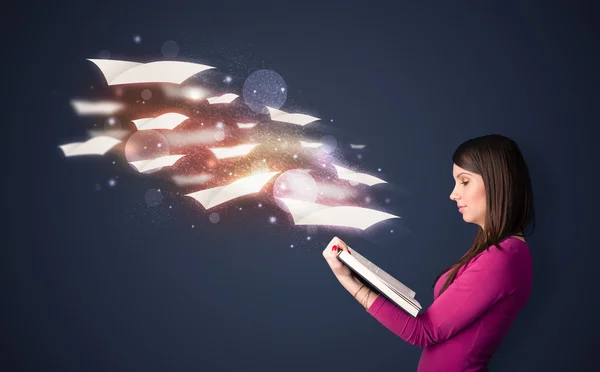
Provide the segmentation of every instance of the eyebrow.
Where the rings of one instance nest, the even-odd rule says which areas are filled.
[[[464,174],[468,175],[472,175],[471,174],[466,172],[462,172],[458,174],[455,178],[457,178]]]

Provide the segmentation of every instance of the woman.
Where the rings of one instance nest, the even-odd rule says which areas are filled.
[[[489,135],[469,140],[459,146],[452,157],[455,186],[449,198],[456,202],[464,221],[478,225],[475,239],[466,254],[434,280],[434,301],[428,309],[417,316],[413,317],[369,287],[362,284],[337,257],[337,250],[342,249],[352,253],[343,241],[335,237],[323,251],[324,256],[338,280],[367,310],[371,315],[387,328],[410,344],[424,348],[418,366],[418,372],[435,371],[486,371],[490,360],[530,295],[532,283],[532,265],[530,253],[522,232],[534,221],[533,196],[528,170],[517,144],[509,138],[499,135]]]

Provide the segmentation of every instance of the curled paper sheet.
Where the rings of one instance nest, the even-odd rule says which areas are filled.
[[[173,113],[166,113],[155,118],[145,118],[134,120],[132,120],[138,130],[142,130],[163,129],[171,130],[178,126],[184,121],[189,118],[183,114],[171,112]]]
[[[231,93],[227,93],[220,96],[212,97],[207,98],[208,102],[211,104],[225,103],[229,103],[236,99],[239,96],[235,94]]]
[[[123,103],[103,100],[104,101],[94,101],[74,100],[69,101],[78,115],[82,116],[87,115],[112,115],[122,110],[126,107]]]
[[[367,145],[361,144],[350,144],[350,147],[353,149],[361,149],[365,147]]]
[[[250,129],[257,125],[255,124],[257,123],[237,123],[238,128],[243,129]]]
[[[146,83],[171,83],[180,84],[187,79],[196,74],[205,70],[214,68],[215,67],[205,65],[178,61],[159,61],[144,63],[117,60],[103,59],[87,59],[99,67],[105,78],[109,86],[123,84]]]
[[[159,168],[171,166],[181,158],[186,155],[169,155],[153,159],[130,162],[131,165],[134,166],[137,171],[141,173],[157,169]]]
[[[122,141],[113,137],[105,136],[99,136],[88,140],[84,142],[79,142],[67,144],[59,146],[59,147],[64,153],[67,157],[73,156],[86,155],[103,155],[116,145]]]
[[[323,145],[321,144],[323,143],[314,142],[310,142],[300,141],[300,143],[302,147],[313,148],[317,148]]]
[[[236,146],[224,148],[209,148],[209,150],[213,152],[218,159],[222,159],[242,156],[246,155],[252,151],[258,144],[242,144]]]
[[[338,174],[338,178],[361,183],[366,184],[370,186],[380,183],[387,183],[387,182],[376,177],[364,173],[360,173],[335,165],[334,166]]]
[[[276,108],[267,107],[272,121],[285,122],[304,126],[305,125],[315,121],[319,120],[321,119],[309,115],[296,113],[287,113],[283,111],[275,109]]]
[[[387,219],[396,218],[400,217],[387,213],[375,210],[365,208],[350,206],[336,206],[332,207],[315,203],[285,198],[276,198],[283,202],[289,210],[296,225],[322,225],[351,227],[364,230],[377,223]]]
[[[191,193],[186,195],[198,201],[207,210],[213,207],[239,197],[251,194],[258,193],[271,178],[281,172],[277,171],[278,172],[267,172],[254,175],[237,180],[226,186],[212,188]]]

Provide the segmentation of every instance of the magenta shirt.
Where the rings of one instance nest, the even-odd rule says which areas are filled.
[[[487,371],[489,361],[501,343],[515,319],[529,297],[532,285],[532,261],[527,243],[513,237],[509,237],[500,243],[501,251],[494,245],[474,258],[458,272],[454,281],[441,296],[437,295],[446,278],[447,272],[437,281],[434,290],[434,300],[431,306],[414,318],[380,294],[367,312],[392,332],[410,344],[423,348],[417,371],[421,372],[440,371],[450,372],[467,371]]]

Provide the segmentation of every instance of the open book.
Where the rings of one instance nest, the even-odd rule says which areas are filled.
[[[338,249],[338,258],[355,273],[369,284],[374,289],[389,300],[393,302],[415,318],[422,308],[420,304],[415,298],[415,292],[358,253],[355,249],[350,247],[351,254],[344,250]]]

